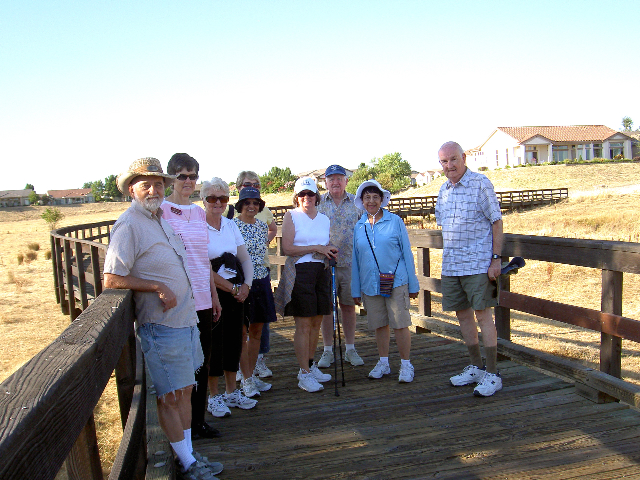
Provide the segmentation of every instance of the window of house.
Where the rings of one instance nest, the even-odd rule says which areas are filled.
[[[602,144],[600,143],[594,143],[593,146],[594,158],[602,158]]]
[[[617,155],[623,155],[623,143],[621,142],[611,142],[610,145],[610,158],[614,158]]]
[[[538,156],[537,147],[535,146],[526,146],[525,149],[525,159],[526,163],[537,164],[538,162]]]
[[[568,158],[569,158],[569,146],[567,145],[554,145],[553,148],[553,161],[556,162],[561,162]]]

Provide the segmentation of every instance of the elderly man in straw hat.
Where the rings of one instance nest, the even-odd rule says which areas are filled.
[[[222,470],[222,465],[208,460],[193,451],[191,443],[191,392],[195,382],[194,372],[204,362],[197,326],[198,319],[187,264],[187,256],[183,242],[163,218],[160,206],[164,198],[165,188],[176,176],[164,174],[160,162],[154,158],[143,158],[132,163],[126,172],[117,177],[118,189],[133,198],[131,207],[121,215],[112,230],[104,267],[105,287],[110,288],[132,289],[134,293],[137,331],[150,375],[156,390],[159,421],[182,465],[181,477],[192,480],[205,479],[210,480]]]

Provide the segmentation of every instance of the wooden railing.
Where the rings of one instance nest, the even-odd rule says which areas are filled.
[[[557,202],[562,200],[568,198],[568,188],[556,188],[554,189],[544,189],[498,192],[496,194],[502,210],[506,211],[545,205]],[[412,217],[428,217],[434,214],[437,196],[424,196],[422,197],[393,197],[386,208],[391,212],[403,218]],[[269,207],[273,214],[277,224],[281,224],[285,213],[293,208],[292,206],[278,206],[274,207]]]
[[[60,229],[51,232],[52,258],[56,298],[64,313],[70,315],[72,323],[61,335],[0,385],[0,459],[0,479],[23,478],[53,479],[65,462],[68,479],[103,479],[98,451],[93,412],[114,370],[123,432],[123,436],[109,476],[110,479],[143,479],[148,468],[153,470],[153,478],[173,478],[174,466],[168,443],[152,439],[149,444],[153,454],[161,449],[166,452],[165,458],[155,457],[161,468],[148,467],[147,459],[148,429],[157,430],[157,421],[147,424],[146,416],[155,414],[155,401],[148,402],[143,357],[134,334],[134,310],[132,293],[127,290],[102,290],[102,269],[111,227],[115,221],[109,221]]]
[[[601,299],[601,310],[590,309],[542,299],[521,293],[510,292],[510,276],[501,276],[499,306],[495,310],[496,327],[500,338],[499,349],[505,355],[531,365],[566,376],[580,383],[579,388],[581,393],[597,401],[607,401],[609,396],[640,407],[640,387],[616,380],[621,378],[621,339],[640,342],[640,321],[622,316],[623,284],[623,273],[640,274],[640,244],[635,243],[573,239],[506,234],[502,253],[504,261],[512,256],[520,256],[527,259],[600,269],[602,278]],[[510,310],[518,311],[581,327],[601,333],[600,352],[600,372],[572,364],[511,343]],[[421,289],[419,296],[419,314],[431,317],[431,292],[441,292],[441,280],[430,276],[430,249],[443,249],[442,236],[439,230],[410,230],[411,245],[417,248],[417,268]],[[451,330],[439,322],[425,319],[420,326],[431,331]]]

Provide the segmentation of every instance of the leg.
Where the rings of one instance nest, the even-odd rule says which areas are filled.
[[[343,326],[346,344],[354,344],[355,340],[356,320],[355,305],[346,305],[340,304],[340,308],[342,316],[342,326]],[[324,334],[324,322],[323,324],[323,336]]]
[[[491,308],[487,308],[483,310],[475,312],[478,323],[482,332],[484,349],[486,358],[486,368],[489,373],[497,373],[497,333],[493,317]]]
[[[296,328],[294,335],[294,349],[300,368],[305,372],[309,372],[309,342],[311,327],[311,323],[312,317],[294,317]]]
[[[323,318],[321,328],[322,332],[323,344],[326,348],[333,345],[333,315],[324,315]]]
[[[411,333],[408,327],[403,327],[405,328],[395,329],[394,332],[395,338],[401,360],[409,360],[410,355],[411,341]]]
[[[309,342],[308,359],[311,360],[313,359],[316,351],[319,338],[320,329],[323,319],[323,315],[318,315],[310,318]]]
[[[248,378],[252,376],[254,370],[249,368],[248,347],[247,343],[248,333],[247,327],[243,324],[242,331],[242,343],[240,361],[240,369],[244,378]]]
[[[191,422],[191,391],[192,387],[187,387],[176,391],[170,392],[157,399],[158,418],[160,426],[171,443],[178,442],[184,440],[184,430],[189,429]]]
[[[389,351],[390,333],[390,329],[388,325],[381,327],[376,329],[375,334],[378,351],[380,357],[388,357]]]
[[[475,345],[479,343],[475,317],[474,316],[474,312],[472,308],[458,311],[455,312],[460,325],[461,333],[466,346]]]
[[[264,323],[250,323],[248,334],[249,338],[247,346],[247,354],[249,370],[252,374],[255,368],[260,347]]]
[[[269,353],[270,349],[270,330],[269,323],[265,323],[263,327],[260,341],[260,345],[259,354],[263,355]]]

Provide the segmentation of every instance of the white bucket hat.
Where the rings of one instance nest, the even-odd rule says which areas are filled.
[[[371,179],[362,183],[358,188],[355,197],[354,202],[357,207],[362,210],[365,210],[361,197],[364,189],[371,186],[378,188],[382,192],[383,196],[381,203],[381,209],[388,205],[391,195],[389,191],[382,188],[382,186],[375,179]]]
[[[309,177],[300,177],[295,183],[294,189],[294,193],[297,194],[304,190],[308,190],[314,193],[318,192],[317,186],[313,178]]]

